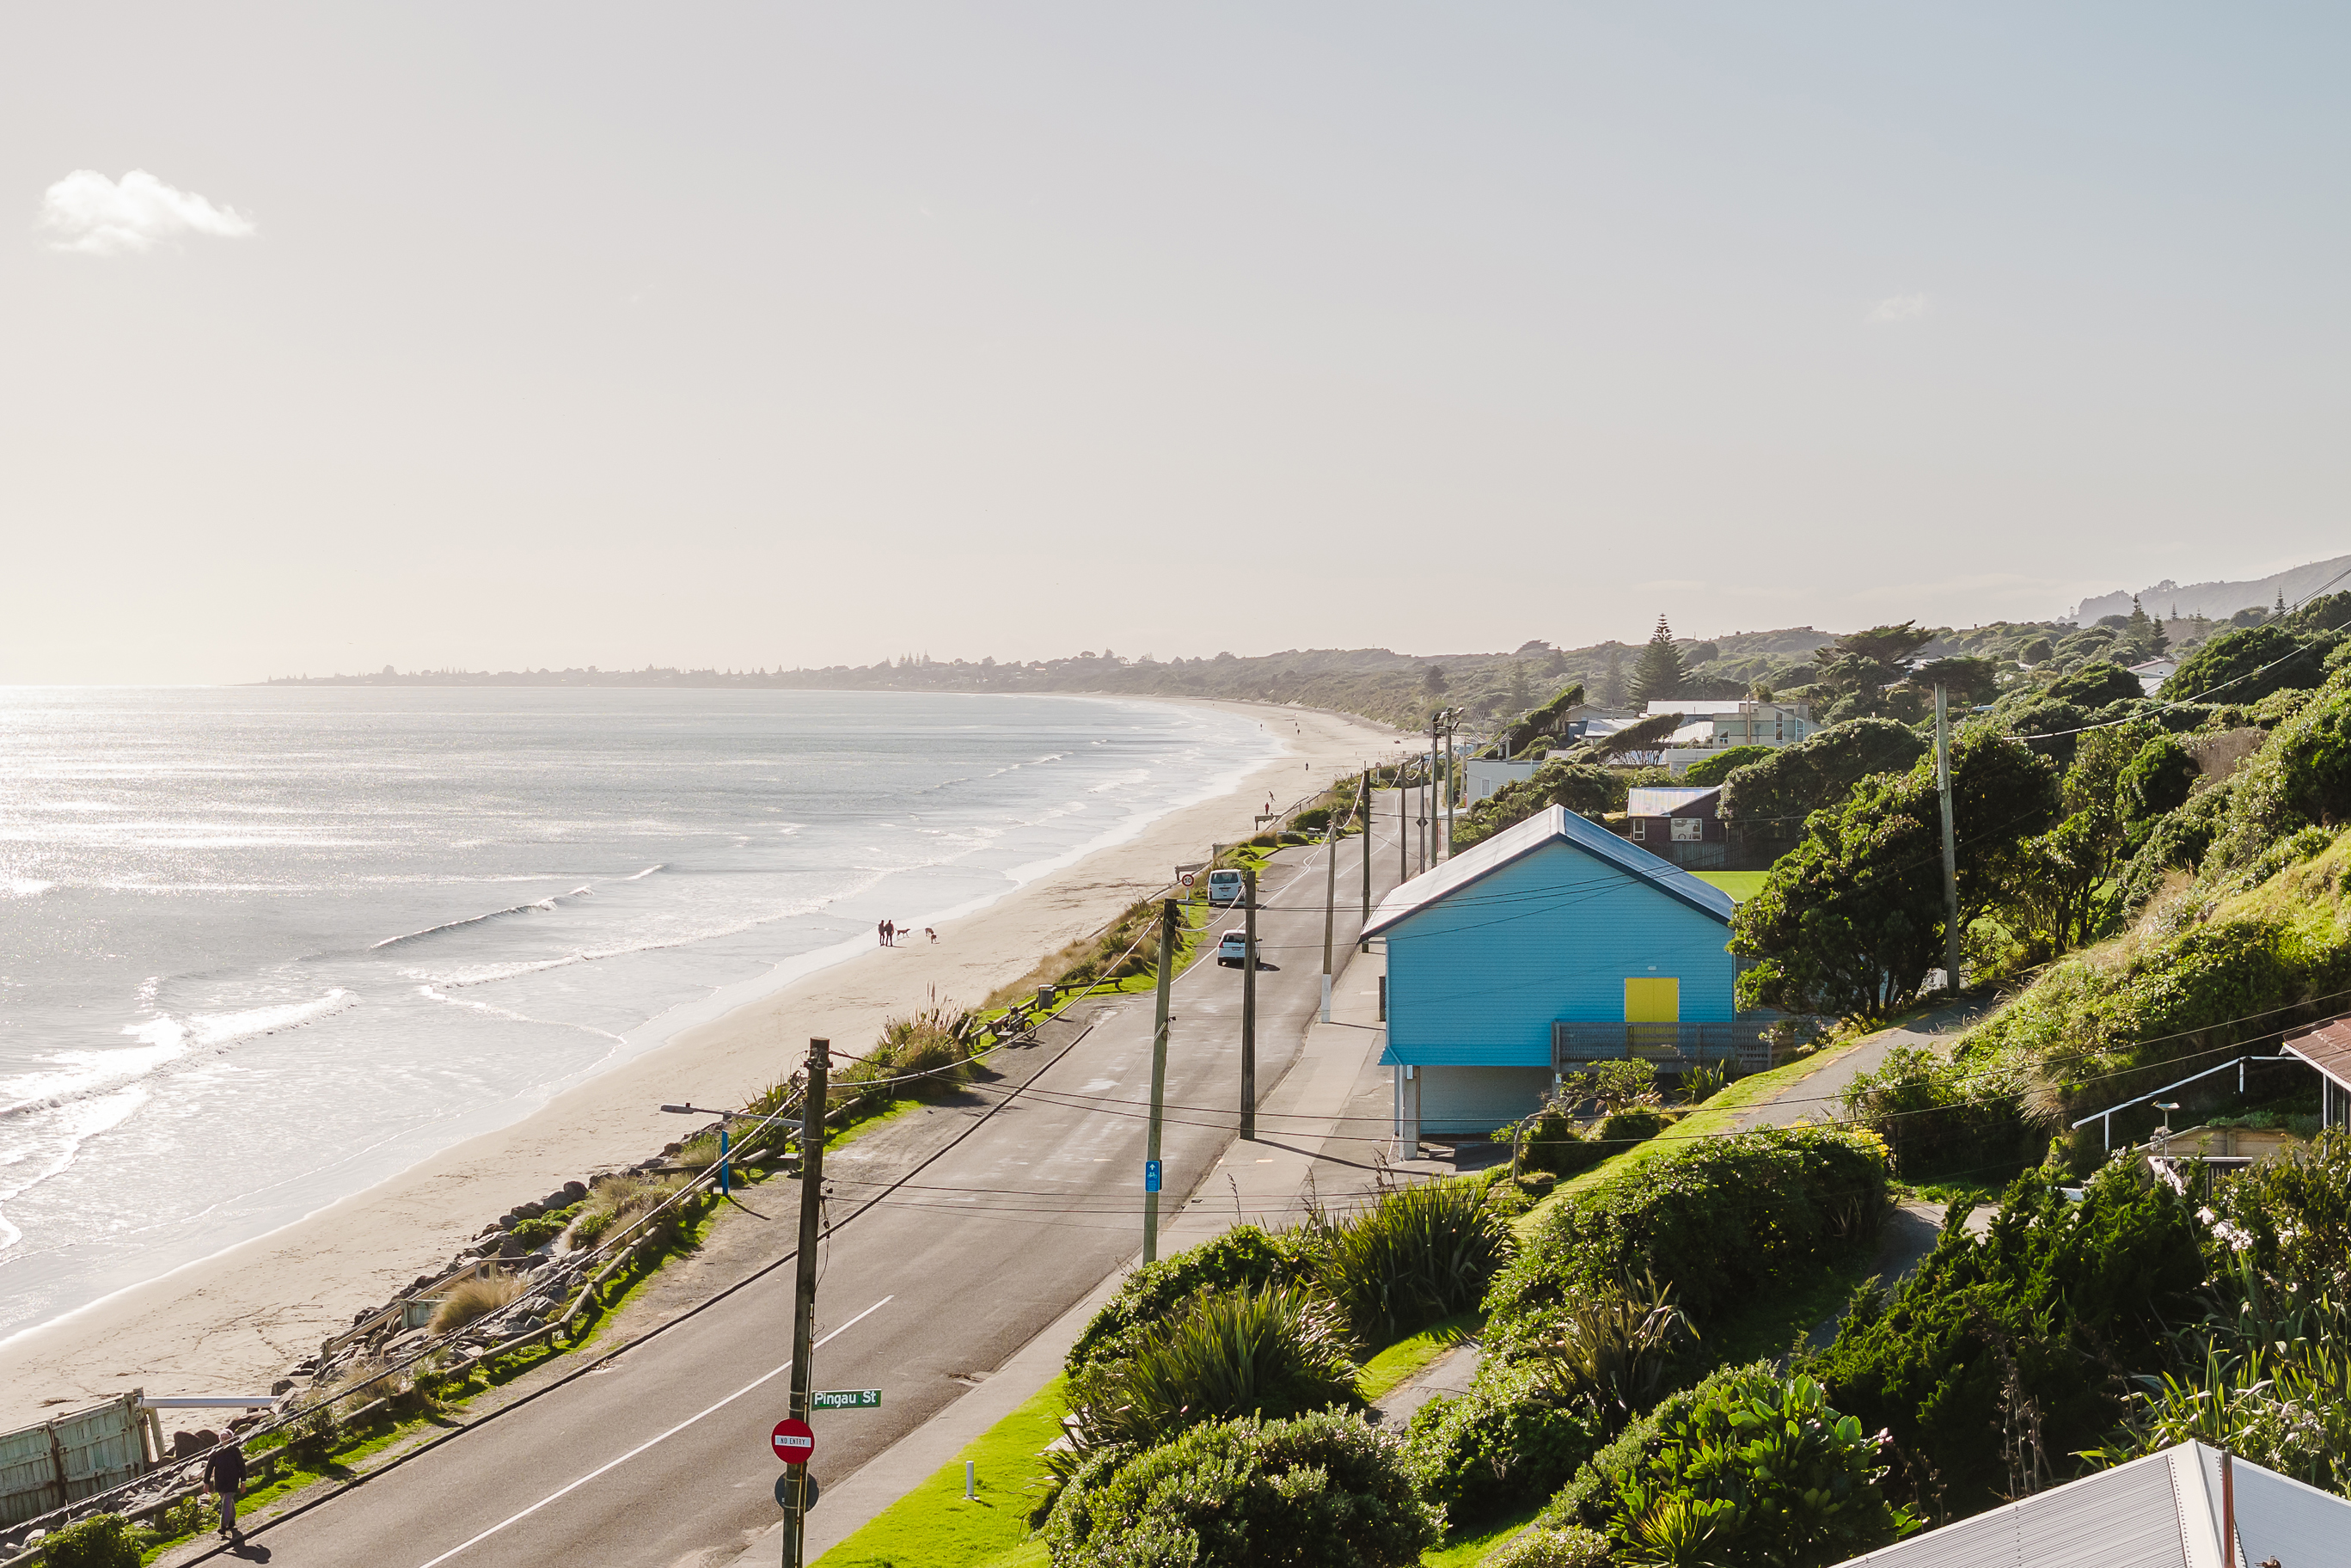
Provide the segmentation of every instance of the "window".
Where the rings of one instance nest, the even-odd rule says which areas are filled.
[[[1704,820],[1699,818],[1677,818],[1670,819],[1670,836],[1673,842],[1690,842],[1702,841]]]
[[[1631,823],[1631,838],[1635,841],[1645,841],[1646,837],[1646,821],[1640,819],[1634,819]]]

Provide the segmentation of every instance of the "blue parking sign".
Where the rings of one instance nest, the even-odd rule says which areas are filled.
[[[1162,1165],[1160,1160],[1146,1160],[1144,1166],[1144,1189],[1146,1193],[1156,1193],[1162,1190]]]

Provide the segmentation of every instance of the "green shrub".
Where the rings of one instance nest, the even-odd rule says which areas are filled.
[[[2039,1163],[2048,1140],[2026,1123],[2021,1085],[2012,1071],[1964,1068],[1931,1050],[1894,1047],[1876,1071],[1856,1074],[1844,1093],[1844,1116],[1877,1133],[1886,1142],[1900,1175],[1911,1180],[1954,1173],[2004,1180],[2024,1165]]]
[[[1552,1333],[1529,1347],[1529,1359],[1560,1396],[1596,1410],[1603,1429],[1612,1434],[1664,1392],[1679,1359],[1696,1338],[1686,1317],[1674,1303],[1672,1289],[1650,1281],[1577,1295],[1552,1317]]]
[[[2086,664],[2056,680],[2046,691],[2050,699],[2093,710],[2112,703],[2138,701],[2146,695],[2140,680],[2116,663],[2101,661]]]
[[[1625,1146],[1656,1137],[1670,1124],[1671,1118],[1660,1109],[1648,1106],[1635,1106],[1613,1113],[1602,1121],[1594,1134],[1596,1142],[1604,1147],[1604,1154],[1620,1153]]]
[[[1673,1286],[1683,1307],[1702,1326],[1715,1313],[1744,1306],[1796,1270],[1808,1270],[1872,1242],[1886,1206],[1886,1159],[1882,1143],[1867,1134],[1802,1126],[1682,1143],[1556,1205],[1519,1255],[1498,1275],[1487,1297],[1489,1344],[1509,1354],[1551,1332],[1557,1311],[1573,1296],[1646,1276]]]
[[[1071,1459],[1054,1468],[1065,1476],[1085,1459],[1107,1448],[1138,1451],[1190,1426],[1240,1416],[1288,1416],[1336,1405],[1359,1406],[1358,1369],[1346,1354],[1346,1325],[1330,1303],[1300,1286],[1274,1285],[1200,1291],[1179,1312],[1147,1329],[1121,1360],[1093,1360],[1069,1383]]]
[[[518,1221],[507,1232],[526,1248],[536,1248],[559,1236],[583,1206],[578,1204]]]
[[[1794,745],[1775,748],[1770,757],[1740,768],[1726,781],[1718,812],[1751,839],[1787,841],[1798,837],[1808,814],[1840,803],[1861,778],[1875,774],[1906,772],[1928,751],[1927,742],[1911,727],[1886,718],[1865,717],[1822,727]]]
[[[1441,1518],[1415,1495],[1401,1469],[1395,1439],[1351,1416],[1328,1414],[1266,1423],[1245,1418],[1203,1426],[1137,1456],[1107,1454],[1087,1466],[1062,1493],[1042,1533],[1056,1568],[1177,1568],[1281,1564],[1286,1568],[1406,1568],[1440,1537]]]
[[[1683,775],[1685,783],[1693,786],[1707,786],[1721,783],[1736,769],[1765,760],[1773,754],[1775,747],[1757,745],[1743,745],[1729,747],[1701,758],[1690,764]]]
[[[2257,1164],[2216,1188],[2209,1207],[2216,1221],[2214,1235],[2240,1238],[2241,1249],[2264,1276],[2299,1281],[2346,1306],[2351,1306],[2351,1134],[2337,1129],[2324,1132],[2306,1147],[2291,1149]],[[2220,1240],[2208,1244],[2208,1255],[2216,1273],[2228,1260]]]
[[[1384,1346],[1440,1320],[1474,1308],[1516,1245],[1510,1228],[1489,1204],[1482,1180],[1431,1181],[1384,1194],[1376,1204],[1323,1230],[1312,1239],[1316,1280],[1343,1311],[1360,1342],[1367,1347]]]
[[[1545,1510],[1538,1521],[1549,1529],[1581,1524],[1617,1542],[1615,1561],[1635,1564],[1713,1563],[1720,1568],[1818,1568],[1882,1546],[1917,1528],[1917,1519],[1891,1503],[1882,1490],[1879,1439],[1865,1435],[1861,1422],[1831,1407],[1821,1385],[1805,1375],[1782,1376],[1767,1362],[1719,1374],[1689,1394],[1666,1403],[1595,1458]]]
[[[1256,1226],[1240,1226],[1200,1245],[1141,1267],[1129,1276],[1117,1294],[1093,1316],[1065,1358],[1065,1369],[1073,1379],[1092,1362],[1124,1356],[1141,1334],[1203,1290],[1260,1286],[1308,1277],[1310,1271],[1295,1251],[1294,1232],[1277,1237]]]
[[[1984,1237],[1969,1235],[1957,1204],[1935,1249],[1913,1277],[1890,1296],[1872,1289],[1862,1291],[1815,1369],[1839,1408],[1892,1433],[1899,1456],[1896,1490],[1943,1519],[1962,1517],[2069,1476],[2079,1452],[2095,1444],[2119,1419],[2126,1378],[2162,1364],[2170,1329],[2190,1322],[2206,1266],[2189,1202],[2165,1185],[2143,1177],[2122,1157],[2092,1177],[2079,1204],[2071,1203],[2046,1172],[2028,1171],[2012,1183]]]
[[[1482,1560],[1481,1568],[1610,1568],[1611,1545],[1606,1537],[1578,1526],[1562,1529],[1533,1527],[1510,1539],[1501,1549]]]
[[[1518,1155],[1522,1172],[1545,1172],[1556,1176],[1572,1176],[1599,1164],[1614,1152],[1583,1136],[1573,1120],[1557,1111],[1541,1113],[1524,1126]],[[1520,1136],[1520,1129],[1515,1126],[1496,1131],[1495,1140],[1501,1144]]]
[[[2321,636],[2316,642],[2279,623],[2221,632],[2188,655],[2163,685],[2159,694],[2167,700],[2208,700],[2249,706],[2274,691],[2320,685],[2325,659],[2334,640]]]
[[[1541,1366],[1483,1362],[1468,1393],[1432,1399],[1415,1411],[1405,1437],[1405,1465],[1420,1497],[1443,1509],[1451,1525],[1473,1524],[1546,1494],[1585,1460],[1605,1434],[1596,1407],[1564,1395]]]
[[[2127,818],[2141,819],[2161,816],[2184,804],[2199,772],[2195,760],[2186,747],[2170,734],[2150,738],[2121,770],[2118,792]]]
[[[122,1514],[110,1512],[90,1516],[50,1532],[41,1543],[45,1568],[139,1568],[142,1554],[140,1534]]]

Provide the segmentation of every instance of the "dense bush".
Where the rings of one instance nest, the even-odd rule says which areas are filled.
[[[1863,718],[1823,727],[1796,744],[1774,749],[1768,758],[1740,768],[1725,782],[1719,810],[1724,821],[1734,821],[1750,836],[1793,841],[1808,814],[1840,803],[1861,779],[1873,774],[1907,772],[1928,750],[1928,743],[1911,727],[1887,719]]]
[[[2094,710],[2111,703],[2140,700],[2146,694],[2139,678],[2119,664],[2110,662],[2093,662],[2060,677],[2047,689],[2049,698]]]
[[[1510,1540],[1499,1551],[1483,1560],[1482,1568],[1610,1568],[1611,1544],[1605,1536],[1580,1527],[1559,1529],[1540,1526],[1528,1529]]]
[[[2126,816],[2134,820],[2162,816],[2185,803],[2199,772],[2193,755],[2175,737],[2168,734],[2149,739],[2123,768],[2118,784]]]
[[[1693,1140],[1647,1159],[1625,1174],[1573,1195],[1544,1216],[1533,1238],[1496,1280],[1487,1297],[1489,1344],[1505,1355],[1522,1354],[1555,1328],[1558,1311],[1573,1294],[1647,1276],[1675,1288],[1680,1304],[1698,1323],[1746,1304],[1798,1270],[1829,1261],[1873,1240],[1886,1203],[1886,1155],[1870,1134],[1797,1127],[1759,1131],[1725,1138]]]
[[[1423,1183],[1384,1195],[1376,1204],[1312,1236],[1313,1270],[1320,1285],[1340,1304],[1358,1338],[1366,1347],[1384,1345],[1479,1304],[1495,1273],[1509,1259],[1516,1244],[1509,1225],[1492,1209],[1482,1181],[1458,1180]]]
[[[1442,1518],[1415,1494],[1402,1469],[1396,1439],[1349,1415],[1330,1414],[1268,1423],[1241,1419],[1203,1426],[1137,1456],[1105,1455],[1087,1465],[1063,1491],[1043,1530],[1055,1568],[1221,1568],[1278,1563],[1287,1568],[1406,1568],[1440,1537]]]
[[[1307,1270],[1296,1251],[1294,1232],[1277,1237],[1256,1226],[1240,1226],[1200,1245],[1139,1268],[1127,1278],[1118,1293],[1095,1314],[1066,1356],[1065,1369],[1074,1379],[1092,1362],[1123,1357],[1144,1332],[1176,1311],[1186,1299],[1205,1290],[1259,1286],[1306,1277]]]
[[[2248,706],[2281,689],[2314,687],[2321,683],[2325,655],[2334,641],[2322,634],[2299,633],[2283,623],[2274,623],[2220,632],[2187,656],[2162,686],[2160,695],[2169,701],[2218,701]]]
[[[1667,1401],[1594,1458],[1539,1516],[1543,1529],[1591,1529],[1615,1542],[1616,1561],[1636,1563],[1703,1563],[1726,1568],[1818,1568],[1881,1546],[1917,1528],[1917,1519],[1890,1502],[1883,1490],[1880,1446],[1859,1421],[1831,1407],[1823,1387],[1806,1375],[1783,1376],[1769,1363],[1719,1372],[1699,1386]]]
[[[1078,1462],[1109,1448],[1137,1451],[1189,1427],[1238,1416],[1289,1416],[1337,1405],[1358,1406],[1357,1368],[1346,1354],[1346,1324],[1330,1301],[1298,1285],[1275,1285],[1199,1291],[1175,1313],[1147,1327],[1119,1360],[1092,1360],[1069,1383],[1070,1440]]]
[[[2039,1162],[2048,1140],[2025,1120],[2021,1085],[2013,1070],[1970,1071],[1929,1050],[1896,1047],[1889,1050],[1877,1071],[1856,1073],[1843,1096],[1845,1116],[1876,1132],[1889,1146],[1898,1173],[1910,1179],[1962,1173],[1978,1180],[2010,1177],[2022,1166]]]
[[[2120,1158],[2096,1173],[2075,1205],[2045,1172],[2026,1172],[2010,1186],[1985,1236],[1974,1238],[1953,1218],[1920,1270],[1892,1294],[1864,1291],[1815,1369],[1838,1407],[1894,1435],[1900,1491],[1942,1519],[1960,1517],[2065,1478],[2122,1414],[2125,1380],[2163,1364],[2167,1333],[2190,1320],[2206,1268],[2190,1203]]]
[[[1776,747],[1759,745],[1741,745],[1729,747],[1703,758],[1690,764],[1684,771],[1683,781],[1691,786],[1707,786],[1721,783],[1739,768],[1761,762],[1773,755]]]
[[[1551,1490],[1574,1470],[1606,1435],[1599,1412],[1590,1402],[1575,1399],[1558,1387],[1547,1369],[1532,1364],[1483,1363],[1468,1393],[1434,1398],[1416,1410],[1405,1437],[1404,1464],[1420,1497],[1444,1509],[1448,1523],[1457,1526],[1479,1522]]]
[[[138,1568],[142,1557],[140,1531],[122,1514],[110,1512],[90,1516],[53,1531],[41,1542],[45,1568]]]
[[[2212,1256],[2216,1269],[2227,1260],[2221,1249],[2230,1246],[2250,1254],[2249,1261],[2269,1278],[2296,1280],[2351,1309],[2351,1134],[2332,1129],[2305,1147],[2292,1149],[2260,1163],[2217,1187],[2210,1207],[2217,1241]]]
[[[1496,1142],[1506,1142],[1517,1137],[1520,1168],[1525,1171],[1541,1171],[1562,1176],[1572,1176],[1596,1166],[1615,1151],[1596,1140],[1583,1137],[1573,1120],[1562,1113],[1552,1111],[1538,1114],[1524,1126],[1498,1130]]]

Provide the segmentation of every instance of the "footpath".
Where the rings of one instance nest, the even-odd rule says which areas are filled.
[[[1339,955],[1331,1022],[1310,1024],[1302,1049],[1286,1074],[1261,1096],[1256,1141],[1235,1140],[1182,1205],[1163,1207],[1159,1251],[1164,1258],[1208,1239],[1242,1221],[1277,1228],[1297,1222],[1313,1202],[1338,1208],[1378,1186],[1389,1134],[1385,1121],[1369,1127],[1351,1119],[1369,1099],[1384,1096],[1385,1071],[1377,1063],[1384,1031],[1377,1018],[1384,957],[1348,951]],[[1140,1262],[1140,1203],[1135,1215],[1138,1251],[1086,1298],[941,1413],[826,1491],[807,1522],[806,1558],[813,1563],[955,1459],[958,1453],[1050,1384],[1086,1324]],[[780,1524],[734,1560],[737,1568],[763,1568],[779,1559]]]

